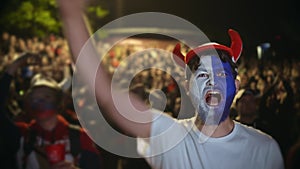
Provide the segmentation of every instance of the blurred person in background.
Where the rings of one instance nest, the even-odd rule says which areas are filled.
[[[237,92],[237,93],[234,100],[235,106],[236,112],[237,110],[237,115],[234,119],[239,122],[248,126],[250,126],[260,130],[266,133],[270,134],[270,128],[268,123],[260,118],[259,119],[259,114],[257,113],[258,107],[258,103],[254,93],[251,89],[242,89]]]
[[[291,147],[287,153],[286,158],[286,169],[299,169],[300,167],[300,137],[298,137],[298,141],[293,145]],[[300,120],[298,118],[298,125],[300,124]]]
[[[296,129],[296,114],[294,105],[294,94],[290,84],[288,80],[279,75],[272,81],[271,85],[261,97],[260,99],[259,108],[260,117],[265,121],[267,121],[270,125],[270,135],[276,139],[280,146],[282,152],[284,157],[291,146],[295,142],[297,138]]]
[[[18,150],[20,146],[20,142],[21,134],[18,128],[14,123],[5,105],[7,104],[7,97],[9,94],[10,79],[12,78],[13,72],[10,71],[11,67],[8,67],[6,72],[5,73],[1,72],[0,81],[0,129],[1,127],[0,136],[0,168],[3,169],[17,169],[16,156]]]
[[[16,146],[18,149],[16,159],[18,168],[23,169],[45,169],[49,168],[56,169],[62,168],[67,169],[75,168],[79,167],[85,169],[97,169],[102,168],[102,158],[100,153],[96,148],[91,140],[83,130],[78,126],[71,125],[60,115],[61,111],[61,101],[63,93],[60,87],[56,81],[48,77],[45,77],[40,74],[36,74],[31,81],[30,88],[26,91],[24,103],[23,107],[27,114],[32,117],[33,120],[29,123],[20,122],[16,123],[21,134],[19,141],[20,146]],[[5,79],[0,82],[7,85],[1,90],[9,91],[9,86],[18,69],[28,64],[28,59],[31,58],[39,60],[39,56],[33,55],[28,53],[23,55],[11,64],[9,65],[4,75]],[[46,151],[46,147],[50,145],[57,145],[59,144],[63,145],[65,154],[63,154],[64,160],[54,164],[49,163],[49,155]]]

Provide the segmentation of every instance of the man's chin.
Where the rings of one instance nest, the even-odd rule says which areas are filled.
[[[211,110],[205,111],[210,113],[208,114],[204,114],[198,113],[199,116],[204,125],[212,125],[210,126],[219,125],[222,121],[221,122],[222,114],[223,113],[219,113],[215,110],[209,109]]]
[[[220,120],[213,120],[207,119],[206,121],[205,119],[204,125],[212,126],[216,126],[220,124],[221,123]]]

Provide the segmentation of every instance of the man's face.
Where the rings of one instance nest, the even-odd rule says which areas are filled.
[[[189,86],[189,91],[192,102],[201,119],[208,125],[217,125],[228,117],[231,104],[233,100],[236,91],[235,82],[229,62],[223,63],[218,56],[210,56],[201,56],[200,61],[200,65],[193,75],[190,79]]]

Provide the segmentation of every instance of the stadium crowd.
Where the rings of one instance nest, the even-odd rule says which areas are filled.
[[[300,144],[300,59],[284,57],[280,60],[266,59],[259,59],[255,57],[240,57],[238,76],[241,86],[232,106],[231,117],[240,122],[261,130],[270,135],[278,142],[286,164],[286,168],[299,168]],[[118,70],[127,70],[114,76],[120,88],[124,88],[130,78],[129,90],[141,97],[150,106],[163,111],[174,117],[185,118],[193,116],[193,114],[184,114],[185,106],[191,106],[184,91],[184,71],[173,63],[172,57],[172,51],[176,41],[172,40],[137,38],[133,38],[115,46],[104,56],[103,61],[109,73],[113,75]],[[80,125],[74,109],[74,103],[80,107],[86,107],[90,103],[84,98],[80,98],[81,93],[87,91],[83,88],[72,89],[71,82],[74,68],[66,40],[62,37],[51,35],[43,39],[35,37],[29,38],[23,38],[4,32],[0,42],[0,69],[2,76],[8,66],[12,64],[25,53],[36,55],[39,59],[38,63],[30,57],[17,71],[9,88],[9,94],[6,99],[5,112],[12,121],[30,123],[33,118],[26,113],[24,98],[33,78],[38,74],[54,79],[59,85],[63,91],[62,102],[62,107],[64,111],[60,111],[60,115],[70,123],[76,125]],[[132,167],[129,159],[113,156],[98,147],[99,152],[103,152],[104,164],[107,168],[122,166],[123,169]],[[109,49],[110,43],[99,42],[96,46],[100,54]],[[135,165],[139,165],[145,168],[149,167],[142,161],[138,164],[135,160]],[[76,99],[72,100],[72,92],[75,93]],[[154,50],[146,50],[149,48],[157,48]],[[167,102],[161,102],[165,97]],[[150,95],[152,99],[148,100]]]

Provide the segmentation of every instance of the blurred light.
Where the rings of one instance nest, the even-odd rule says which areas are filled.
[[[257,46],[257,54],[259,61],[262,57],[262,50],[261,46]]]
[[[265,43],[261,44],[262,49],[265,50],[269,49],[271,46],[271,44],[269,43]]]

